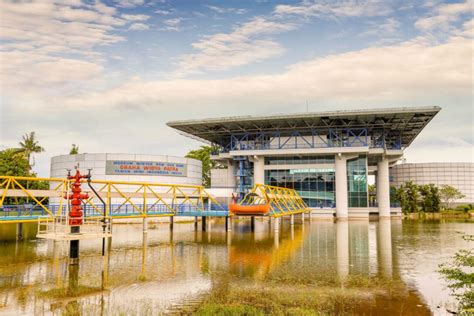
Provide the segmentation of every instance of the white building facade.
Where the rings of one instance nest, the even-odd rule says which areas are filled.
[[[65,178],[67,174],[68,170],[73,170],[77,165],[84,175],[91,168],[92,180],[101,180],[156,183],[171,184],[180,184],[201,185],[202,181],[202,165],[201,161],[193,159],[173,156],[159,155],[151,155],[108,153],[83,153],[85,154],[55,156],[51,160],[50,178]]]
[[[219,161],[228,168],[212,171],[212,187],[227,188],[229,195],[234,194],[242,196],[255,184],[264,184],[295,189],[305,201],[315,212],[333,215],[340,219],[351,217],[364,217],[373,213],[386,218],[399,213],[399,209],[390,209],[390,190],[389,167],[403,157],[404,150],[440,110],[438,106],[420,108],[394,108],[370,110],[311,113],[254,117],[248,116],[169,122],[169,126],[185,134],[212,144],[215,148],[214,159]],[[377,199],[377,208],[368,208],[368,175],[376,175]]]
[[[419,185],[428,184],[433,184],[439,187],[443,185],[449,185],[458,189],[465,197],[454,202],[460,204],[474,203],[474,162],[466,162],[462,163],[458,162],[459,163],[405,163],[394,165],[390,170],[390,184],[397,187],[409,181]]]

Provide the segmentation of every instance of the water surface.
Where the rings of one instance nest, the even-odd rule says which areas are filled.
[[[27,314],[62,314],[80,311],[84,314],[149,314],[170,311],[191,310],[211,293],[230,291],[228,287],[289,287],[303,284],[310,290],[343,287],[342,291],[359,291],[365,301],[350,311],[355,314],[395,314],[413,315],[446,314],[445,307],[453,306],[454,302],[436,271],[440,263],[446,262],[457,250],[470,247],[461,237],[460,232],[474,234],[473,222],[466,221],[364,221],[334,222],[308,221],[290,226],[289,222],[283,222],[280,232],[276,235],[268,220],[257,220],[255,232],[251,232],[249,221],[235,221],[232,233],[226,234],[223,221],[212,221],[207,232],[194,229],[194,224],[176,224],[172,235],[167,224],[150,224],[148,232],[144,239],[141,225],[114,225],[114,236],[105,257],[101,256],[101,240],[81,241],[80,265],[70,268],[67,258],[68,248],[64,243],[30,239],[21,242],[7,241],[0,243],[0,314],[10,315]],[[365,288],[346,288],[344,281],[353,279],[378,283],[380,290],[368,292]],[[3,227],[0,236],[5,239],[12,236],[14,229]],[[384,291],[385,284],[394,291],[388,295]]]

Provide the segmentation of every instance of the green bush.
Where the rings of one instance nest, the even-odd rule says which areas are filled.
[[[458,205],[455,209],[456,211],[460,211],[467,212],[472,209],[469,205]]]

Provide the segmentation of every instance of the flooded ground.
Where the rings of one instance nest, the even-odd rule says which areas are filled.
[[[227,234],[222,221],[212,221],[207,232],[194,231],[194,224],[176,224],[172,235],[167,224],[150,224],[148,233],[144,239],[141,225],[114,225],[114,236],[105,258],[101,254],[101,240],[81,241],[80,265],[70,268],[67,258],[68,248],[66,244],[31,239],[21,242],[0,242],[0,315],[32,314],[139,315],[167,312],[213,314],[221,312],[256,314],[261,313],[310,314],[316,311],[332,314],[395,314],[412,315],[447,314],[445,307],[452,307],[454,303],[437,272],[439,264],[448,260],[457,250],[471,246],[461,238],[460,232],[474,234],[473,221],[384,221],[378,222],[356,221],[331,223],[316,221],[301,223],[297,221],[293,227],[286,220],[276,236],[267,219],[257,220],[255,232],[251,232],[249,221],[235,221],[232,233]],[[14,237],[14,229],[3,226],[0,231],[0,238]],[[25,227],[25,231],[34,231],[34,227]]]

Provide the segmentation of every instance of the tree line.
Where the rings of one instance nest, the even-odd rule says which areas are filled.
[[[400,204],[403,213],[428,212],[438,212],[444,209],[452,209],[455,201],[466,197],[456,188],[449,185],[442,185],[439,187],[433,184],[418,185],[410,181],[409,181],[399,187],[392,187],[392,199]],[[473,208],[471,204],[470,206],[466,206],[468,210]]]

